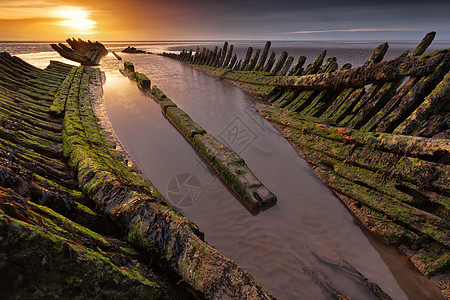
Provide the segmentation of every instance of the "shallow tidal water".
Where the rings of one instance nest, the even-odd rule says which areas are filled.
[[[226,256],[246,268],[267,291],[279,299],[330,299],[325,287],[329,283],[337,290],[356,299],[376,299],[362,283],[355,270],[377,284],[394,299],[441,299],[440,293],[435,284],[423,277],[409,264],[408,260],[394,249],[385,245],[359,226],[347,210],[325,185],[316,177],[309,166],[271,124],[259,116],[252,107],[253,98],[229,82],[211,77],[177,61],[153,55],[131,55],[120,53],[124,60],[134,62],[136,71],[144,73],[169,97],[210,133],[232,148],[243,157],[252,171],[279,199],[275,206],[256,215],[250,214],[206,165],[182,135],[165,119],[156,103],[137,88],[136,84],[117,71],[123,65],[110,54],[102,60],[100,68],[105,71],[104,100],[108,116],[117,135],[144,173],[169,202],[177,206],[179,211],[196,223],[205,234],[206,241]],[[59,57],[46,52],[44,59],[37,54],[28,54],[21,58],[40,67],[48,65],[48,57]],[[180,201],[180,195],[186,196]]]
[[[279,299],[328,299],[329,295],[324,287],[326,281],[339,291],[356,299],[376,299],[355,276],[338,265],[350,266],[378,285],[394,299],[432,299],[439,296],[439,291],[408,264],[407,259],[369,235],[356,224],[352,216],[333,194],[314,174],[309,166],[271,124],[259,116],[252,107],[253,98],[229,82],[211,77],[177,61],[153,55],[123,55],[124,60],[131,61],[135,64],[136,71],[144,73],[171,99],[209,132],[240,154],[254,173],[278,198],[277,205],[255,216],[249,213],[206,166],[189,143],[184,138],[163,116],[158,105],[137,88],[135,84],[117,72],[122,63],[107,58],[102,63],[102,69],[106,70],[106,83],[104,87],[104,96],[107,113],[117,134],[145,174],[170,203],[178,205],[181,212],[196,223],[205,234],[208,243],[252,273],[269,292]],[[174,179],[178,182],[181,191],[182,179],[187,177],[201,193],[199,198],[192,197],[181,203],[174,195]]]

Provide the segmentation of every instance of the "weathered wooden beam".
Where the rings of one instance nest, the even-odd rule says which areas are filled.
[[[403,85],[394,97],[387,101],[387,102],[382,109],[376,112],[366,125],[361,129],[368,131],[374,130],[382,120],[386,118],[391,112],[391,111],[395,109],[399,103],[399,99],[402,99],[414,86],[417,82],[418,78],[412,78],[408,79]],[[431,32],[426,35],[418,46],[414,50],[409,53],[404,53],[399,57],[413,57],[417,56],[422,55],[435,37],[435,33]]]
[[[264,65],[268,56],[269,51],[271,46],[271,42],[269,41],[267,41],[264,48],[263,52],[259,61],[255,69],[257,71],[261,71],[264,69]]]
[[[436,114],[440,111],[446,106],[450,103],[450,73],[446,75],[446,76],[425,100],[403,123],[394,130],[393,134],[405,135],[409,135],[413,133],[419,126],[428,121],[432,116]]]
[[[348,126],[352,128],[354,128],[352,126],[348,125],[355,117],[356,113],[368,102],[377,94],[380,89],[380,85],[372,85],[366,89],[361,95],[361,96],[357,98],[357,101],[351,101],[354,99],[348,99],[348,103],[351,103],[351,105],[348,105],[346,110],[345,111],[345,118],[342,114],[341,120],[338,124],[338,126],[345,127],[343,126]],[[342,107],[346,107],[345,105]]]
[[[247,71],[252,71],[254,70],[258,60],[260,53],[260,49],[257,49],[255,52],[253,57],[250,62],[246,68]]]
[[[152,91],[166,116],[175,126],[195,147],[199,152],[211,165],[227,184],[232,189],[237,193],[245,205],[251,212],[255,212],[260,209],[267,208],[275,204],[276,198],[254,175],[240,156],[208,133],[187,114],[184,111],[177,107],[175,103],[166,97],[162,91],[154,87]]]
[[[416,136],[425,137],[435,139],[440,139],[448,141],[450,138],[450,129],[448,125],[450,118],[450,112],[440,111],[434,115],[427,121],[419,125],[416,129],[412,134]],[[449,156],[448,154],[446,162],[450,162]],[[445,159],[445,156],[442,157]]]
[[[377,127],[376,131],[383,132],[391,132],[413,112],[422,103],[424,99],[444,77],[450,70],[450,52],[434,70],[432,73],[420,79],[408,93],[405,97],[402,98],[398,105],[387,117],[383,119]]]
[[[364,87],[360,88],[351,88],[343,90],[339,95],[334,102],[337,103],[342,103],[337,106],[331,113],[328,117],[328,119],[336,123],[341,122],[349,114],[352,109],[359,101],[363,97],[365,93]]]
[[[304,56],[300,56],[297,61],[296,63],[289,73],[289,76],[300,76],[303,71],[303,66],[306,60],[306,57]]]
[[[287,73],[293,62],[294,58],[292,57],[288,57],[285,62],[281,69],[276,73],[276,76],[285,76]]]
[[[361,88],[354,90],[341,106],[337,112],[336,110],[336,115],[332,117],[332,120],[339,122],[340,126],[344,126],[346,125],[355,118],[360,119],[365,119],[365,117],[363,116],[356,117],[355,114],[362,108],[364,108],[367,114],[370,112],[371,106],[368,104],[375,96],[380,89],[377,85],[372,85],[366,93],[365,88]],[[378,46],[363,66],[369,66],[382,61],[383,58],[389,47],[387,43],[385,43]],[[392,90],[391,88],[388,90]],[[385,99],[384,97],[381,99]]]
[[[271,75],[276,75],[281,69],[286,61],[288,57],[288,53],[285,51],[283,51],[278,60],[277,63],[272,71]]]
[[[315,97],[315,96],[319,93],[313,90],[304,90],[300,92],[300,94],[293,101],[286,106],[287,109],[292,111],[299,112],[303,111],[310,103]]]
[[[198,45],[192,61],[192,64],[197,64],[197,63],[199,59],[200,53],[200,49]]]
[[[241,69],[242,59],[240,59],[236,64],[233,69],[234,70],[236,71]]]
[[[389,47],[388,43],[383,43],[376,48],[373,53],[365,63],[363,66],[367,66],[372,65],[376,63],[381,62],[387,51]]]
[[[288,107],[287,109],[299,112],[303,111],[305,109],[318,93],[314,93],[313,91],[303,91],[290,103],[285,102],[280,105]],[[322,65],[324,58],[326,54],[326,51],[323,51],[318,57],[313,64],[309,65],[308,66],[303,74],[304,75],[309,75],[317,73]],[[286,98],[289,99],[291,98]]]
[[[232,59],[231,60],[231,61],[228,66],[229,71],[230,70],[233,70],[235,66],[237,59],[237,58],[236,54],[234,54]]]
[[[93,43],[91,42],[86,42],[80,39],[77,40],[73,39],[67,39],[68,44],[73,48],[70,48],[60,42],[57,46],[56,44],[51,44],[52,48],[65,58],[81,63],[83,65],[98,65],[100,59],[108,53],[104,45],[98,42]]]
[[[286,91],[288,92],[281,93],[281,92],[275,97],[274,97],[268,101],[271,102],[273,102],[275,106],[282,108],[284,107],[294,100],[298,96],[300,92],[298,91]]]
[[[303,89],[320,89],[335,88],[362,87],[368,84],[396,80],[407,76],[418,77],[425,76],[431,74],[436,67],[443,61],[448,62],[450,59],[450,49],[436,51],[422,56],[411,58],[398,58],[390,61],[377,63],[376,65],[364,66],[349,70],[341,71],[331,74],[320,74],[308,76],[288,76],[275,79],[275,84],[280,88]]]
[[[245,70],[245,69],[247,66],[251,58],[252,52],[253,52],[253,48],[251,47],[249,47],[246,54],[244,61],[242,63],[240,70]]]
[[[310,75],[318,73],[320,70],[326,55],[327,51],[325,49],[316,59],[314,63],[307,66],[307,67],[305,70],[304,75]]]
[[[342,105],[353,90],[354,89],[345,89],[332,98],[331,101],[330,105],[326,108],[322,115],[323,118],[328,119],[332,116],[336,109]],[[351,64],[346,63],[348,64],[344,64],[341,68],[341,70],[347,70],[351,69]]]
[[[273,50],[268,60],[266,67],[264,69],[265,72],[270,72],[275,62],[275,55],[276,55],[274,51]]]
[[[195,61],[195,64],[200,64],[202,59],[202,52],[200,49],[200,51],[196,53],[197,57]]]
[[[338,65],[336,61],[336,57],[332,57],[328,58],[324,65],[321,67],[317,73],[323,73],[328,74],[334,72],[338,69]]]
[[[230,45],[228,52],[222,66],[224,68],[229,68],[230,63],[233,53],[233,45]]]
[[[419,45],[412,51],[411,51],[409,55],[410,57],[422,55],[426,50],[435,38],[436,32],[430,32],[424,37]]]
[[[217,55],[212,64],[213,67],[217,67],[219,63],[220,59],[222,56],[222,49],[219,49],[219,51]]]
[[[222,49],[221,55],[216,65],[216,67],[222,67],[222,66],[224,63],[224,61],[227,55],[228,46],[228,42],[224,42],[224,45]]]
[[[326,109],[324,107],[329,100],[331,96],[335,94],[336,90],[334,89],[330,89],[322,91],[313,99],[308,107],[306,107],[303,113],[309,115],[314,115],[318,114]],[[335,56],[328,59],[319,72],[328,74],[336,71],[338,67]]]
[[[194,50],[190,49],[189,54],[188,60],[187,61],[188,63],[192,63],[193,57],[193,53],[192,55],[193,51]]]
[[[206,64],[207,66],[211,66],[213,63],[217,55],[218,49],[217,45],[216,47],[215,45],[214,51],[210,52],[210,54],[208,60]]]
[[[205,47],[203,47],[202,50],[200,57],[199,65],[200,63],[200,65],[204,65],[207,58],[208,49]]]
[[[349,122],[347,126],[355,129],[359,129],[370,120],[370,118],[386,104],[388,100],[394,96],[397,89],[401,83],[401,80],[397,80],[378,85],[374,85],[369,88],[369,92],[373,89],[376,92],[374,93],[367,92],[362,99],[354,109],[352,115],[356,116]]]

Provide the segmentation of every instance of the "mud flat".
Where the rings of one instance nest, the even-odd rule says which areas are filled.
[[[225,43],[221,49],[202,49],[183,51],[178,55],[166,53],[162,55],[188,63],[203,71],[218,77],[231,80],[261,100],[257,105],[261,115],[276,124],[283,134],[312,166],[320,179],[329,186],[355,216],[372,232],[388,243],[397,246],[423,274],[439,282],[443,295],[449,297],[450,245],[450,168],[449,116],[450,110],[450,48],[424,53],[436,34],[430,32],[415,49],[389,61],[382,61],[388,47],[387,43],[381,44],[363,66],[354,69],[347,63],[339,68],[335,58],[326,58],[326,51],[320,54],[313,63],[305,67],[306,58],[302,56],[295,60],[284,51],[276,62],[274,52],[270,53],[270,41],[262,51],[249,48],[245,58],[239,60],[233,53],[233,47]]]
[[[0,124],[1,128],[0,169],[0,239],[2,280],[0,290],[6,298],[55,297],[93,297],[154,299],[194,299],[203,298],[272,299],[248,272],[205,243],[202,234],[195,224],[172,209],[150,182],[134,169],[126,164],[124,154],[117,150],[115,139],[101,128],[92,103],[102,84],[100,69],[82,66],[75,67],[53,61],[43,71],[5,53],[0,53]]]

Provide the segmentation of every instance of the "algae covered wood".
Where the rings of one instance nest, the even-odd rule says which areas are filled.
[[[261,71],[264,67],[264,65],[268,56],[269,51],[271,46],[271,42],[269,41],[267,41],[264,48],[260,59],[255,69],[257,71]]]
[[[253,57],[246,68],[246,71],[253,71],[256,66],[260,53],[260,49],[257,49],[255,52]]]
[[[293,68],[290,70],[289,75],[290,76],[298,76],[302,74],[303,70],[303,68],[302,68],[306,60],[306,56],[300,56],[297,61]]]
[[[102,57],[108,54],[108,52],[103,44],[99,42],[84,41],[80,39],[77,40],[73,39],[66,39],[67,43],[72,47],[70,48],[61,43],[59,45],[51,44],[51,47],[56,51],[63,57],[80,63],[83,65],[98,65]]]
[[[434,70],[429,74],[425,74],[426,76],[418,80],[412,89],[408,93],[399,103],[397,107],[387,116],[381,121],[376,130],[386,132],[391,132],[417,108],[423,100],[444,77],[450,71],[450,53],[445,57],[443,58],[440,64],[436,66]]]
[[[127,76],[133,80],[135,80],[139,86],[143,89],[150,89],[151,87],[151,82],[149,78],[144,74],[143,73],[135,72],[134,64],[130,62],[126,61],[124,63],[124,70]]]
[[[269,58],[265,67],[264,66],[264,71],[266,72],[270,72],[275,62],[275,58],[276,54],[273,50]]]
[[[38,292],[41,297],[67,297],[68,293],[74,297],[86,298],[105,297],[156,299],[243,298],[271,299],[249,273],[207,245],[197,227],[188,220],[172,210],[155,189],[147,180],[123,162],[123,156],[115,151],[98,123],[92,104],[92,90],[101,86],[100,70],[79,67],[69,79],[73,81],[68,89],[57,89],[47,90],[43,85],[39,94],[51,99],[58,92],[67,94],[63,118],[56,118],[47,112],[53,102],[38,100],[17,92],[13,85],[11,90],[0,87],[0,92],[5,101],[0,104],[0,108],[9,101],[28,107],[30,112],[36,109],[43,120],[51,121],[58,130],[47,133],[42,132],[41,136],[54,136],[46,141],[29,136],[24,146],[17,144],[17,137],[8,136],[2,141],[0,150],[0,236],[3,242],[3,258],[8,260],[6,267],[10,269],[8,277],[1,282],[11,288],[5,296],[31,298]],[[44,76],[60,87],[72,70],[71,66],[51,62],[47,72],[36,70],[34,79]],[[45,153],[35,153],[29,145],[41,146],[45,144],[54,149],[63,148],[66,158],[48,158]],[[2,126],[21,125],[5,109],[1,122]],[[165,271],[155,275],[147,261],[156,261]],[[108,234],[123,238],[106,238],[82,225],[91,226]],[[25,84],[30,80],[17,75]],[[26,115],[20,115],[24,121],[30,117]],[[74,281],[68,287],[66,281]],[[1,87],[4,79],[0,76]]]
[[[385,81],[391,81],[409,76],[419,77],[429,75],[442,63],[447,63],[450,58],[450,54],[449,50],[439,50],[422,56],[411,58],[399,58],[385,62],[381,62],[377,64],[368,66],[364,66],[349,70],[339,71],[332,74],[321,74],[305,76],[290,76],[277,78],[275,83],[281,87],[287,87],[299,89],[315,89],[338,88],[361,87],[367,84]]]
[[[407,247],[419,243],[424,239],[432,239],[426,245],[422,244],[423,249],[414,253],[419,267],[426,262],[428,274],[435,274],[449,267],[446,262],[450,245],[448,221],[450,217],[448,190],[450,171],[448,167],[449,141],[418,138],[388,134],[368,134],[350,130],[311,123],[301,117],[277,111],[274,107],[263,112],[266,116],[281,125],[289,122],[290,126],[283,126],[283,130],[292,142],[300,148],[304,157],[316,167],[316,172],[323,181],[338,192],[348,204],[357,203],[352,209],[363,223],[384,239],[393,243],[401,243]],[[433,253],[437,263],[425,260],[424,254]],[[434,160],[446,159],[438,163],[433,163]],[[436,197],[436,193],[442,195]]]
[[[156,251],[189,285],[209,298],[255,298],[268,299],[267,295],[247,272],[204,243],[198,230],[191,222],[173,211],[149,182],[141,176],[133,173],[124,165],[118,164],[110,154],[110,150],[101,143],[102,138],[99,129],[92,128],[90,118],[81,117],[92,115],[89,105],[79,105],[89,100],[86,92],[78,104],[76,100],[69,102],[66,108],[65,122],[69,125],[63,135],[65,146],[65,153],[70,159],[71,166],[77,170],[78,178],[84,192],[92,198],[102,210],[122,228],[128,232],[128,239],[130,243],[146,251]],[[227,280],[217,274],[233,273],[233,280]],[[79,123],[84,125],[80,128],[70,130]],[[92,143],[92,139],[99,142]],[[83,114],[79,115],[82,108]],[[116,168],[121,166],[120,171]],[[99,74],[94,75],[99,78]]]
[[[288,53],[285,51],[283,51],[278,60],[276,65],[275,66],[272,70],[272,74],[275,75],[280,71],[288,58]]]
[[[238,196],[249,211],[255,213],[262,209],[266,209],[274,205],[277,201],[276,196],[267,189],[254,175],[241,157],[236,153],[207,132],[199,125],[192,120],[189,115],[177,107],[175,103],[170,99],[157,87],[153,85],[152,94],[159,103],[163,112],[166,116],[176,127],[193,145],[196,149],[214,169],[222,179]]]
[[[254,48],[250,47],[248,49],[245,57],[240,68],[240,70],[245,70],[245,69],[250,61],[252,55],[253,49]]]
[[[199,125],[192,120],[189,115],[182,110],[176,107],[169,107],[165,110],[167,118],[171,120],[188,139],[192,140],[196,134],[203,134],[207,132]]]
[[[235,191],[244,202],[247,208],[253,212],[263,208],[267,208],[275,204],[276,198],[254,175],[247,166],[242,158],[233,151],[209,134],[194,136],[193,143],[196,147],[214,167],[223,180]]]
[[[447,106],[450,101],[450,74],[447,74],[446,76],[427,97],[423,103],[402,123],[395,129],[393,133],[397,134],[406,135],[413,133],[420,125],[424,126],[430,118],[432,116],[440,112],[443,108]]]
[[[64,298],[68,296],[84,298],[101,297],[131,297],[172,299],[178,297],[195,298],[192,293],[178,289],[175,283],[154,273],[146,264],[146,260],[128,243],[107,236],[116,233],[117,228],[115,224],[96,211],[95,206],[81,191],[72,171],[63,158],[52,158],[33,151],[29,145],[20,146],[14,139],[0,140],[0,237],[2,241],[2,257],[8,276],[2,277],[2,297],[11,298],[35,298],[38,292],[40,298]],[[35,111],[48,112],[51,103],[35,100],[15,91],[5,89],[1,91],[2,106],[9,102],[19,106],[27,107],[30,112]],[[71,73],[72,66],[52,62],[45,70],[35,70],[37,83],[44,79],[50,79],[53,85],[58,86],[68,82],[63,78]],[[62,147],[61,131],[63,120],[47,113],[41,116],[42,120],[46,120],[61,128],[55,131],[39,127],[40,134],[54,149]],[[2,125],[23,127],[13,114],[6,112],[2,117]],[[56,91],[47,89],[43,84],[40,92],[51,97],[56,97]],[[28,136],[28,144],[44,143]],[[82,74],[77,73],[68,79],[82,79]],[[59,93],[70,94],[67,88],[57,89]],[[12,67],[20,64],[11,58]],[[22,115],[23,121],[30,119],[26,115]],[[24,84],[30,83],[27,79],[22,79]],[[74,88],[79,89],[80,85],[75,83]],[[25,66],[23,60],[20,65]],[[73,92],[72,96],[79,96]]]
[[[286,75],[292,64],[294,59],[293,57],[288,57],[285,62],[281,69],[274,75],[278,76],[282,76]]]
[[[225,59],[222,66],[224,68],[228,68],[230,64],[231,59],[233,54],[233,48],[234,46],[232,45],[231,44],[227,54],[226,55]]]

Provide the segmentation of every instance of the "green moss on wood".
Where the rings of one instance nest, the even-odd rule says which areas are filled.
[[[171,120],[188,139],[191,140],[196,136],[194,135],[203,134],[207,132],[199,125],[192,120],[189,115],[182,110],[177,107],[170,107],[166,109],[166,114],[167,118]]]

